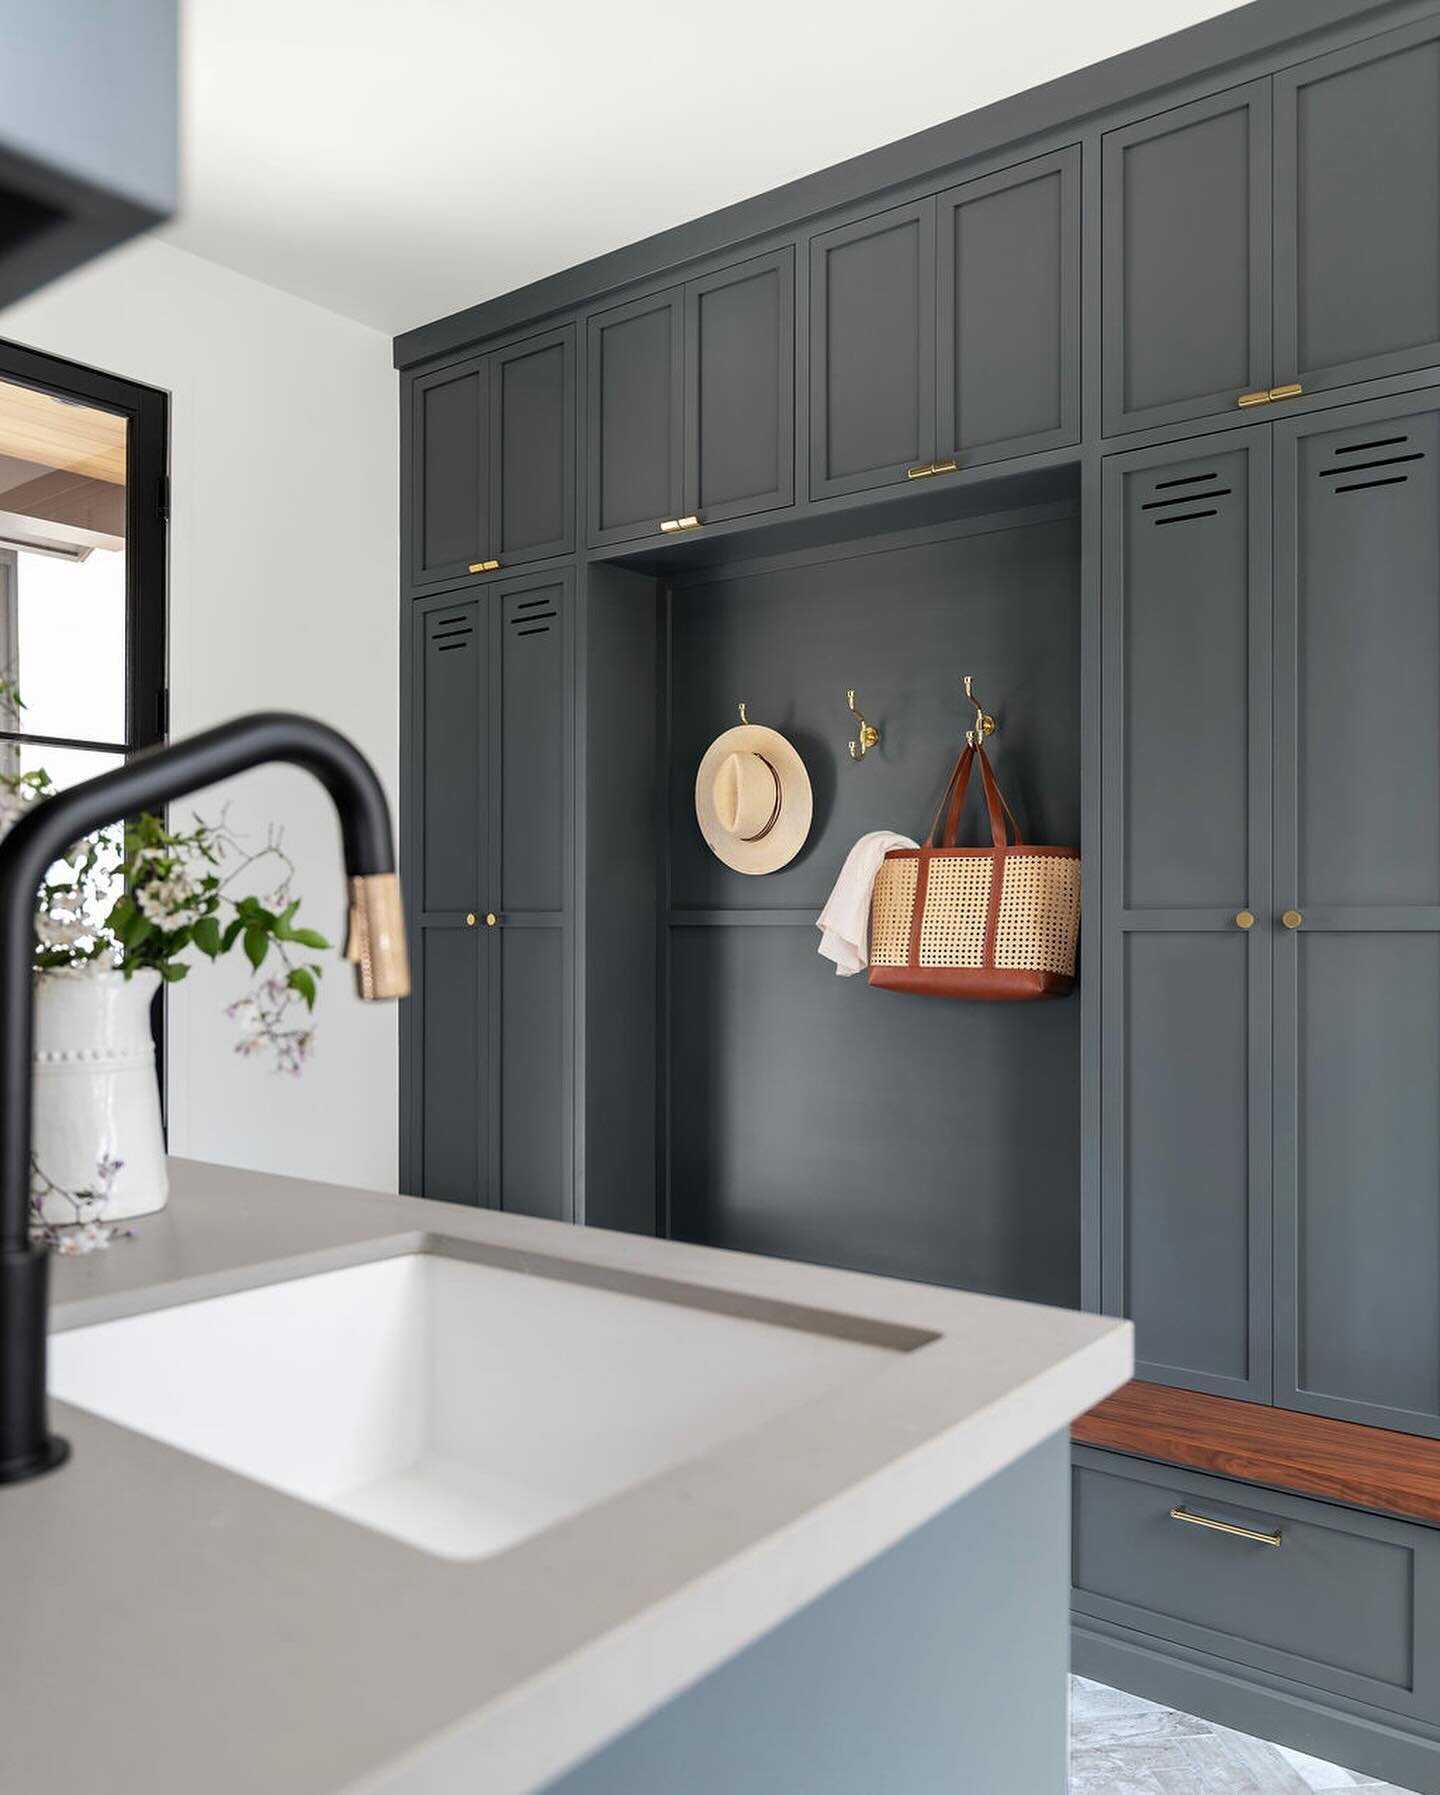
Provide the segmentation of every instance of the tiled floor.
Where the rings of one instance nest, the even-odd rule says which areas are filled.
[[[1240,1734],[1079,1677],[1071,1677],[1071,1795],[1321,1795],[1361,1788],[1373,1795],[1409,1795],[1393,1787],[1280,1746]]]

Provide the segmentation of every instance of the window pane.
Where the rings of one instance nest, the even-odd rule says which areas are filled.
[[[0,669],[17,682],[24,710],[0,720],[25,732],[109,741],[125,741],[125,538],[127,421],[121,416],[0,381]]]

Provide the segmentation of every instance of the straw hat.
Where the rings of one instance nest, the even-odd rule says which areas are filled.
[[[705,752],[696,777],[695,800],[698,825],[708,845],[722,862],[744,874],[762,874],[778,870],[793,859],[807,839],[812,819],[812,793],[806,769],[796,749],[775,730],[746,722],[721,734]]]

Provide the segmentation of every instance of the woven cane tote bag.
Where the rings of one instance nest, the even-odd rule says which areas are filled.
[[[1063,996],[1073,988],[1080,905],[1080,859],[1076,849],[1026,844],[997,785],[984,747],[965,747],[921,848],[890,851],[882,862],[873,890],[869,979],[872,986],[906,992],[975,1000],[1016,1001]],[[989,849],[962,849],[954,846],[972,769],[978,758],[993,842]],[[934,839],[943,814],[945,822],[938,846]]]

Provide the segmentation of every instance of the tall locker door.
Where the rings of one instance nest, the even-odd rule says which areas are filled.
[[[1276,936],[1276,1080],[1277,1400],[1307,1411],[1434,1435],[1440,1431],[1440,758],[1440,399],[1434,392],[1299,418],[1276,426]]]
[[[490,535],[489,497],[490,475],[489,386],[488,358],[482,357],[418,378],[412,386],[409,447],[410,583],[418,588],[465,577],[473,564],[488,558]]]
[[[1260,427],[1197,448],[1194,442],[1109,458],[1105,468],[1102,1084],[1104,1307],[1136,1321],[1137,1376],[1190,1389],[1264,1401],[1270,1397],[1269,1055],[1271,967],[1269,745],[1264,723],[1270,688],[1269,433]]]
[[[1102,151],[1102,367],[1104,431],[1111,434],[1233,410],[1241,393],[1269,389],[1271,382],[1271,84],[1266,78],[1106,133]]]
[[[1314,390],[1440,363],[1440,25],[1433,19],[1284,71],[1275,77],[1275,379]]]
[[[488,972],[482,921],[489,878],[488,749],[485,715],[489,673],[488,600],[432,601],[415,612],[414,761],[407,808],[406,893],[416,1001],[405,1006],[406,1031],[404,1180],[408,1192],[473,1205],[487,1200],[489,1141],[487,1090],[489,1051],[484,1028]]]
[[[502,585],[495,594],[492,727],[498,773],[491,819],[491,844],[500,873],[495,926],[490,928],[493,989],[489,1020],[492,1040],[492,1180],[501,1208],[554,1219],[573,1220],[572,1042],[573,868],[572,782],[572,577],[567,573]]]
[[[816,499],[905,480],[910,469],[929,469],[935,457],[936,303],[935,200],[928,198],[817,236],[811,240],[810,411],[811,496]]]

